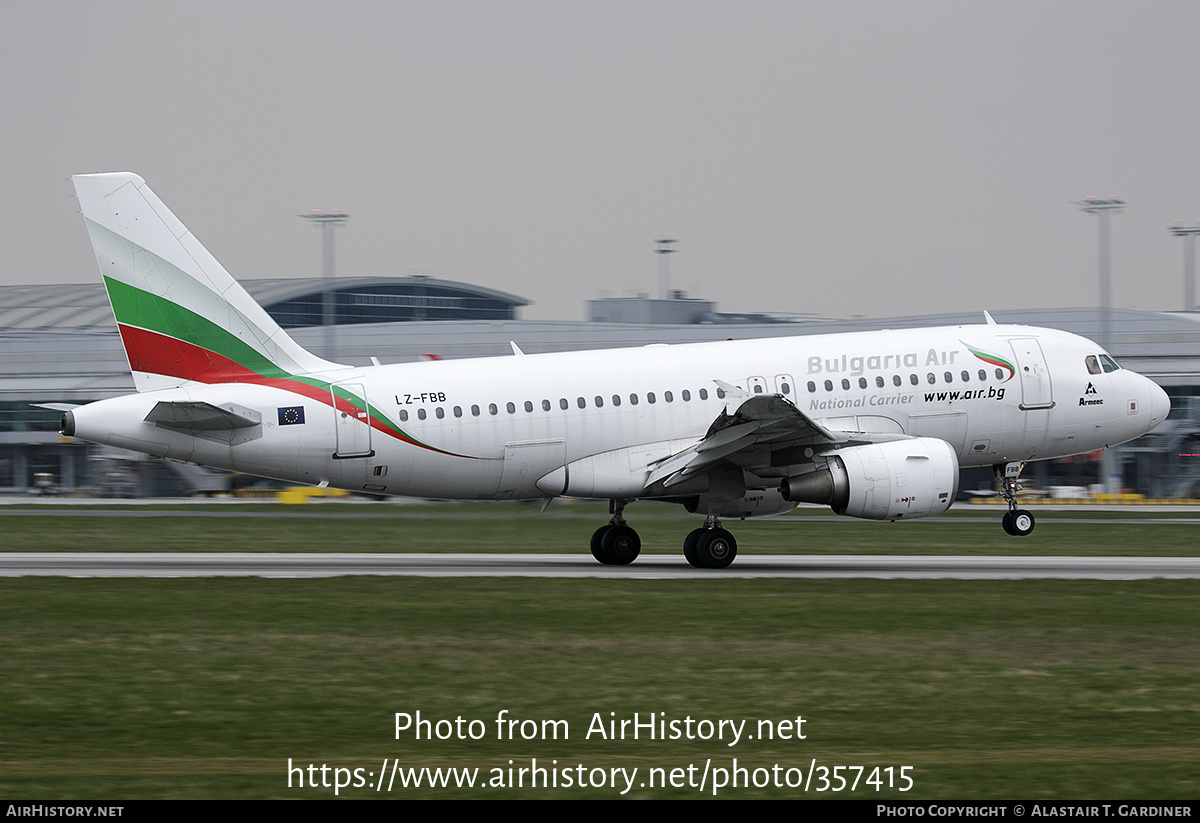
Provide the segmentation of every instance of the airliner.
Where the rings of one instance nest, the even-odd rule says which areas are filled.
[[[737,542],[721,520],[781,514],[803,503],[826,505],[841,515],[889,522],[942,514],[955,500],[960,467],[992,465],[1008,508],[1001,525],[1012,536],[1030,534],[1035,518],[1017,504],[1018,479],[1024,463],[1101,449],[1147,434],[1167,417],[1170,399],[1153,381],[1123,368],[1094,342],[1062,331],[997,323],[985,312],[979,325],[741,340],[525,355],[514,341],[511,356],[366,366],[333,364],[301,348],[242,288],[136,174],[106,172],[72,177],[138,393],[67,409],[61,426],[63,434],[165,458],[299,483],[379,494],[448,499],[600,498],[609,500],[611,519],[595,531],[589,548],[600,563],[620,566],[637,558],[642,541],[624,516],[628,503],[648,499],[680,504],[704,521],[683,539],[684,556],[696,568],[724,569],[737,555]]]

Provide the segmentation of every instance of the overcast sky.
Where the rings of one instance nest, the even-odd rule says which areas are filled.
[[[63,2],[0,1],[0,116],[7,216],[0,224],[0,283],[97,282],[98,274],[68,178],[79,171],[138,172],[236,278],[320,275],[320,233],[295,216],[312,208],[346,208],[352,219],[337,235],[339,276],[403,274],[408,266],[535,300],[525,319],[581,319],[586,299],[658,291],[655,234],[673,233],[672,285],[717,302],[722,310],[885,316],[947,311],[1097,305],[1097,220],[1071,205],[1086,195],[1122,195],[1129,207],[1113,220],[1114,304],[1173,311],[1182,308],[1183,241],[1168,234],[1171,221],[1200,219],[1200,103],[1194,92],[1200,61],[1200,3],[1187,2],[894,2],[511,1]]]

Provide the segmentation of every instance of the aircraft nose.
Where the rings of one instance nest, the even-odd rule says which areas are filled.
[[[1166,419],[1171,409],[1171,402],[1169,397],[1163,389],[1152,381],[1146,380],[1150,385],[1150,403],[1152,427],[1158,426]]]

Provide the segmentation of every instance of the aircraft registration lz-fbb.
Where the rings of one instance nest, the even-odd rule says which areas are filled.
[[[803,502],[822,504],[850,517],[892,521],[941,514],[955,498],[960,466],[994,465],[1009,509],[1002,522],[1011,535],[1029,534],[1034,517],[1016,506],[1017,479],[1025,461],[1071,455],[1119,444],[1148,432],[1165,419],[1171,407],[1166,393],[1150,380],[1122,368],[1094,342],[1061,331],[988,322],[979,325],[524,355],[514,342],[512,356],[357,367],[330,363],[301,348],[252,299],[135,174],[75,175],[73,181],[139,393],[75,407],[64,414],[62,433],[165,458],[289,481],[380,494],[455,499],[608,498],[612,519],[592,535],[591,552],[603,564],[628,564],[639,555],[640,539],[623,515],[628,502],[647,499],[679,503],[705,520],[684,539],[684,554],[693,566],[722,569],[736,557],[736,542],[720,520],[780,514]]]

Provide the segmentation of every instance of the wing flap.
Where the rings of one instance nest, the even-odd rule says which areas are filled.
[[[830,429],[811,419],[782,395],[750,395],[744,391],[737,393],[718,381],[730,396],[745,398],[732,414],[725,411],[714,421],[701,441],[652,465],[646,482],[647,488],[660,483],[663,489],[669,489],[705,472],[716,470],[721,463],[732,462],[737,467],[750,460],[749,469],[770,465],[771,456],[786,449],[803,449],[808,456],[839,446],[908,438],[904,435],[863,433]],[[741,454],[743,460],[732,459]]]

